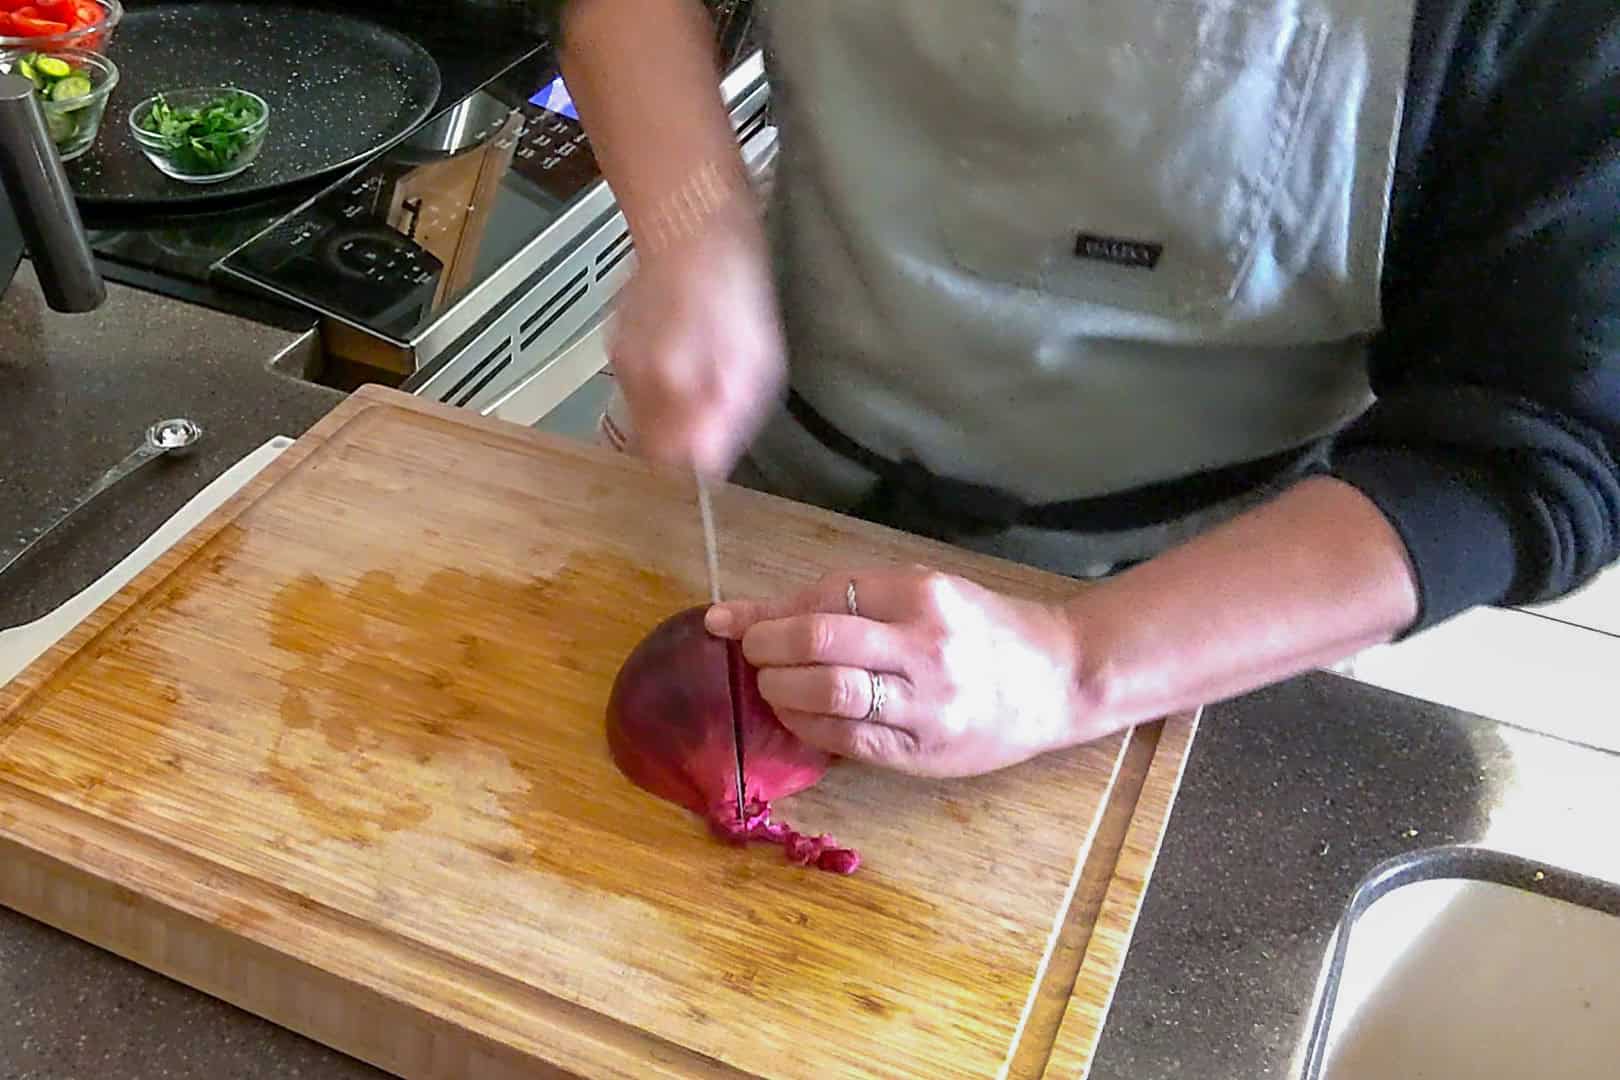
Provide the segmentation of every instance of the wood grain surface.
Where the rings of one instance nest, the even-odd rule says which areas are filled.
[[[1119,830],[1122,816],[1110,812],[1103,829],[1111,853],[1087,861],[1111,863],[1112,870],[1100,896],[1093,890],[1083,890],[1087,902],[1096,904],[1079,970],[1050,1049],[1043,1075],[1049,1080],[1085,1080],[1090,1071],[1157,858],[1176,793],[1178,792],[1199,716],[1167,719],[1153,736],[1151,755],[1129,754],[1124,772],[1130,778],[1144,764],[1132,814]]]
[[[706,596],[698,521],[689,485],[617,456],[369,387],[355,396],[0,694],[0,901],[407,1077],[528,1075],[989,1077],[1008,1074],[1025,1034],[1051,1046],[1054,997],[1106,995],[1115,975],[1093,930],[1133,916],[1147,873],[1132,852],[1161,834],[1187,738],[1164,739],[1157,726],[973,781],[921,782],[846,764],[780,809],[800,829],[829,831],[863,852],[862,871],[846,879],[790,867],[775,849],[719,846],[693,817],[626,784],[606,756],[601,713],[617,664],[659,619]],[[1077,584],[737,488],[715,491],[728,592],[771,594],[835,568],[926,562],[1024,596],[1060,597]],[[1106,820],[1136,838],[1098,863],[1086,859]],[[1117,786],[1131,743],[1152,739],[1152,767]],[[1094,973],[1052,962],[1062,933]],[[1164,725],[1190,738],[1190,717]]]

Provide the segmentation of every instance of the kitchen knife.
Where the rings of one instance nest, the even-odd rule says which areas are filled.
[[[745,823],[745,789],[741,721],[741,665],[740,644],[727,639],[728,695],[731,707],[737,814],[738,825]],[[719,574],[718,547],[710,494],[706,478],[700,473],[696,473],[699,508],[703,528],[708,574],[712,604],[719,604],[722,600]]]

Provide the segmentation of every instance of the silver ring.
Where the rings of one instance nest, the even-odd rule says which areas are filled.
[[[886,689],[882,677],[879,673],[868,671],[871,694],[871,705],[867,713],[863,718],[863,722],[875,721],[879,716],[884,706],[886,699]]]
[[[856,594],[856,583],[852,578],[848,583],[845,591],[846,607],[849,615],[853,617],[859,617],[859,611]]]

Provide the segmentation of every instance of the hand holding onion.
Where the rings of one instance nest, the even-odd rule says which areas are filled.
[[[922,569],[833,576],[794,596],[775,602],[736,602],[679,612],[656,627],[627,658],[616,679],[607,710],[608,747],[621,771],[636,784],[705,818],[718,835],[735,842],[758,840],[780,844],[791,862],[840,873],[854,872],[860,857],[827,836],[807,836],[771,819],[770,803],[815,785],[838,756],[922,776],[957,777],[990,772],[1104,733],[1080,688],[1078,633],[1062,609],[1003,596],[960,578]],[[739,701],[748,788],[739,821],[732,750],[732,699]],[[739,641],[744,663],[727,663]]]
[[[811,747],[897,771],[932,777],[962,777],[994,771],[1101,734],[1086,729],[1094,710],[1085,702],[1079,675],[1081,652],[1077,630],[1062,609],[1001,595],[961,578],[920,568],[829,576],[815,586],[779,601],[726,603],[710,609],[705,625],[715,635],[740,641],[748,663],[758,669],[758,691],[787,729]],[[881,682],[882,707],[873,713],[874,690]],[[857,613],[850,613],[850,584],[853,580]]]

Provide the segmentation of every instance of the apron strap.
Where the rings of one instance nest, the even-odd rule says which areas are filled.
[[[895,462],[878,455],[850,438],[814,410],[797,391],[788,391],[787,410],[823,446],[876,475],[879,484],[851,514],[936,539],[998,533],[1017,526],[1048,530],[1093,533],[1132,531],[1178,520],[1263,489],[1325,471],[1325,438],[1260,459],[1109,494],[1051,503],[1030,503],[1004,490],[937,475],[916,459]]]

